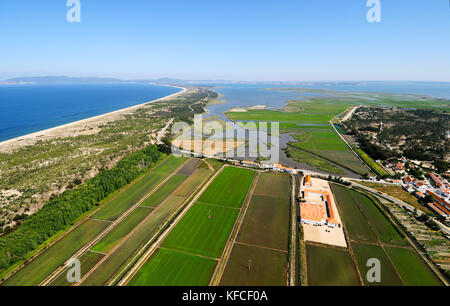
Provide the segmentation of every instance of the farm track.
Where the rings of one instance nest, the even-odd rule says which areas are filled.
[[[79,258],[98,242],[117,227],[124,219],[128,216],[138,207],[151,195],[167,182],[170,178],[174,176],[178,170],[182,168],[185,164],[189,162],[189,159],[183,163],[173,172],[156,186],[148,193],[135,204],[122,214],[119,218],[112,222],[110,226],[108,227],[96,237],[88,243],[81,249],[74,254],[71,258]],[[46,286],[50,284],[67,268],[65,263],[63,266],[61,266],[51,274],[42,282],[38,286]],[[106,255],[99,263],[103,262],[110,255]],[[89,270],[83,278],[87,275],[91,273]],[[107,253],[110,254],[110,252]]]

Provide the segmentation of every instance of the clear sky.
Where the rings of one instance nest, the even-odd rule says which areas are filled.
[[[339,80],[405,80],[450,81],[450,13],[449,0],[381,0],[381,23],[369,23],[366,19],[366,0],[163,0],[81,0],[81,23],[69,23],[66,19],[66,0],[0,0],[0,80],[8,77],[42,75],[105,76],[132,78],[171,77],[193,79],[268,80],[290,81]]]

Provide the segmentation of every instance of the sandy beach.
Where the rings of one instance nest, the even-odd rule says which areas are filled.
[[[55,138],[68,137],[75,137],[81,135],[88,135],[93,134],[99,131],[99,126],[105,123],[120,119],[125,115],[131,113],[140,108],[144,107],[150,103],[171,99],[186,93],[189,89],[177,86],[170,86],[173,87],[183,89],[180,92],[157,99],[136,105],[100,115],[88,118],[51,128],[32,133],[0,142],[0,153],[9,153],[24,146],[32,145],[40,140],[47,140]]]

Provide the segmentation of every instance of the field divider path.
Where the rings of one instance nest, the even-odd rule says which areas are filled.
[[[33,251],[37,253],[35,253],[23,263],[19,265],[7,274],[4,277],[4,281],[0,283],[0,284],[4,282],[13,276],[17,272],[28,264],[58,242],[68,235],[78,227],[92,216],[96,214],[99,210],[113,201],[122,194],[151,172],[155,168],[163,163],[170,158],[168,155],[167,157],[159,161],[150,169],[137,178],[130,184],[119,189],[116,194],[115,194],[102,205],[101,205],[91,212],[88,212],[84,217],[83,215],[78,218],[81,218],[69,228],[61,233],[55,235],[60,235],[53,241],[49,244],[45,246],[45,241],[37,250]]]
[[[250,202],[257,185],[259,178],[261,172],[257,171],[255,176],[249,189],[240,212],[238,216],[232,231],[222,253],[221,259],[214,272],[212,276],[210,281],[209,286],[218,286],[220,282],[225,269],[232,250],[235,243],[241,227],[242,223],[244,219],[249,206],[250,206]]]
[[[279,249],[273,248],[268,247],[255,244],[252,244],[236,241],[235,240],[234,244],[237,244],[251,247],[263,249],[268,250],[279,252],[281,252],[286,254],[290,253],[288,251]]]
[[[168,251],[182,253],[188,255],[197,256],[195,257],[200,257],[213,260],[216,261],[220,261],[220,258],[216,258],[208,256],[198,254],[181,250],[174,249],[160,246],[159,249],[163,250],[167,250]]]
[[[297,245],[297,232],[296,209],[296,177],[292,175],[291,178],[291,198],[290,217],[291,215],[290,222],[290,230],[289,253],[289,286],[296,286],[296,261],[297,255],[296,257]]]
[[[228,165],[223,165],[215,174],[211,176],[206,184],[197,193],[192,199],[189,203],[178,215],[175,219],[170,225],[163,233],[159,235],[158,239],[152,243],[152,244],[118,283],[117,286],[126,286],[127,284],[154,253],[158,249],[160,245],[173,229],[186,214],[190,209],[193,206],[203,193],[216,178]],[[149,246],[146,244],[143,248],[144,250]],[[148,241],[153,242],[153,238]],[[155,234],[158,235],[159,233]]]
[[[183,163],[174,171],[171,173],[148,193],[138,201],[118,218],[111,223],[107,228],[74,254],[69,260],[73,258],[79,258],[87,251],[114,229],[128,216],[138,207],[151,195],[167,182],[170,178],[176,174],[178,170],[182,168],[185,164],[189,162],[189,159]],[[62,272],[66,270],[67,266],[66,267],[67,261],[62,265],[39,284],[39,286],[47,286],[57,278]],[[100,262],[103,262],[108,256],[107,254]]]

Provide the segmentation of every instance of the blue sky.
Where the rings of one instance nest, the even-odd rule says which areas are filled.
[[[269,80],[291,81],[324,80],[405,80],[450,81],[450,9],[448,0],[381,0],[382,23],[368,23],[366,19],[366,0],[239,0],[182,0],[127,0],[81,0],[81,23],[68,23],[66,19],[66,0],[0,0],[0,79],[9,77],[35,75],[108,76],[124,78],[174,77],[192,79]]]

